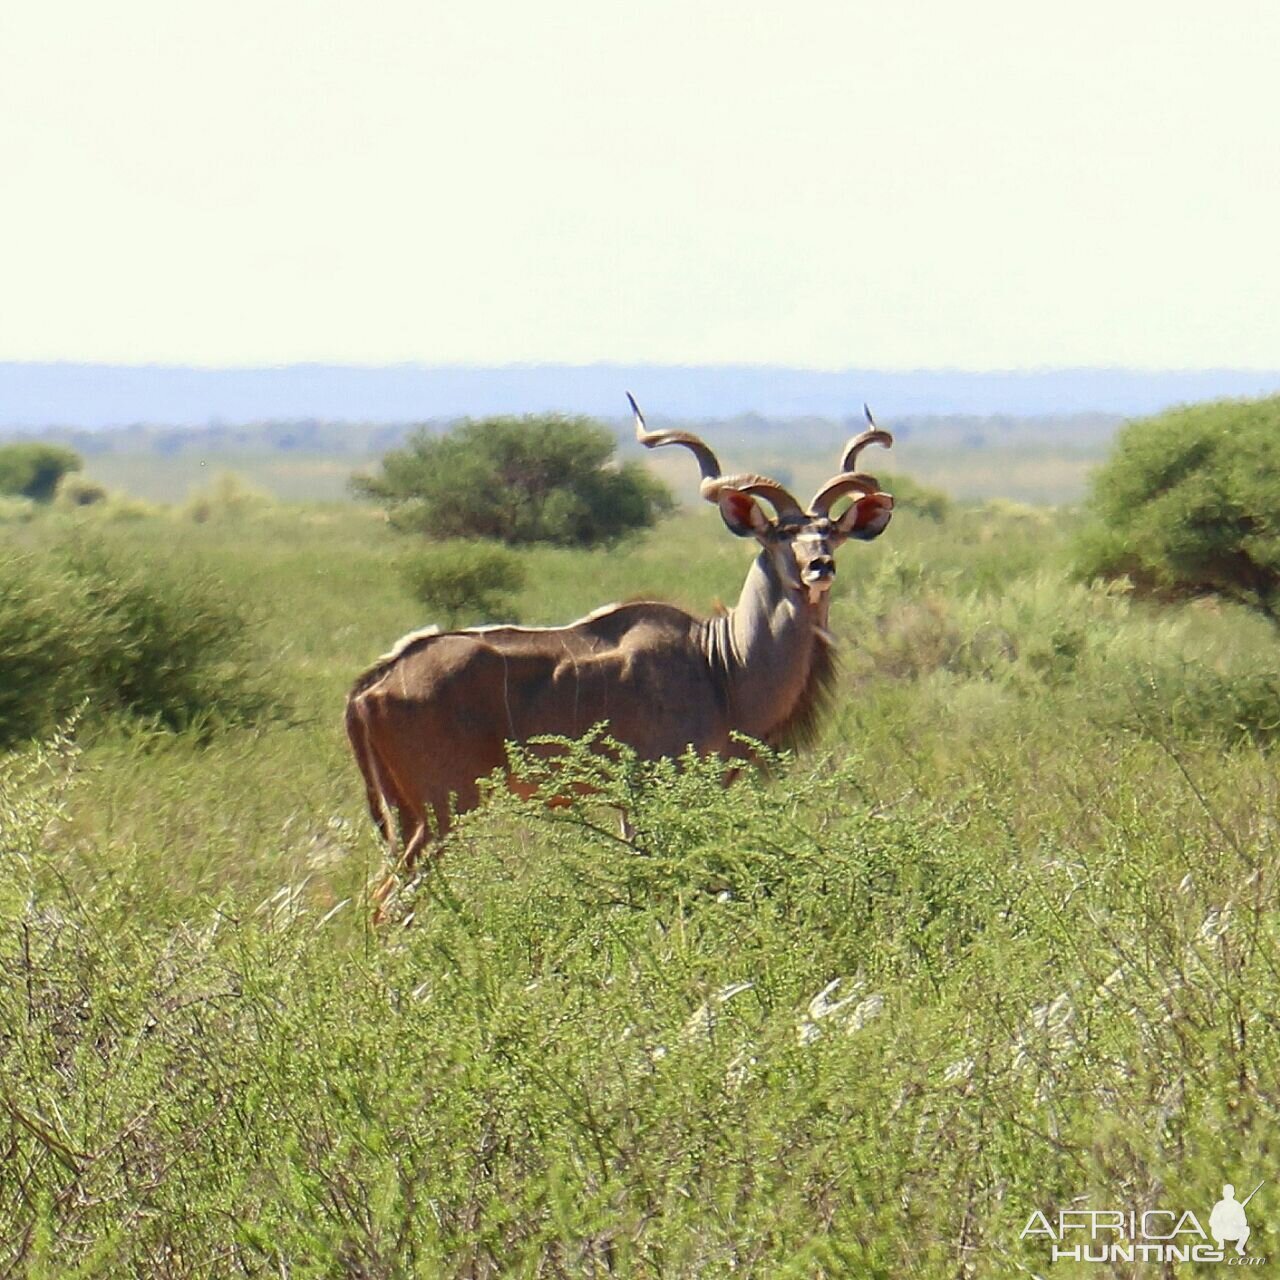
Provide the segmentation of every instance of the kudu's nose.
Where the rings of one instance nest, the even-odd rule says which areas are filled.
[[[835,576],[835,564],[832,556],[819,556],[810,561],[803,571],[803,578],[808,583],[820,582]]]

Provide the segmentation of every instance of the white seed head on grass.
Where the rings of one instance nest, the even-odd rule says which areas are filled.
[[[847,993],[835,999],[845,979],[838,978],[829,983],[809,1001],[806,1013],[797,1026],[797,1039],[801,1045],[811,1044],[819,1038],[826,1026],[840,1026],[848,1036],[859,1031],[882,1012],[885,998],[877,992],[863,997],[865,979],[860,974],[848,980]]]

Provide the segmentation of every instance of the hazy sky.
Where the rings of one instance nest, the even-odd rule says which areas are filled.
[[[1280,4],[1126,0],[809,3],[424,2],[4,0],[0,7],[0,358],[202,363],[524,361],[776,362],[818,367],[1015,367],[1086,364],[1280,367]]]

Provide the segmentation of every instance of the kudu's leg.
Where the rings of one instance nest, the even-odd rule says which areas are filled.
[[[373,922],[376,926],[386,921],[385,905],[412,871],[423,851],[433,839],[433,832],[424,812],[416,816],[412,826],[408,823],[402,824],[402,833],[408,834],[403,853],[397,857],[394,849],[390,849],[393,864],[391,869],[371,896],[373,907]],[[444,831],[439,829],[439,836],[443,836]]]
[[[451,827],[455,809],[451,808],[450,798],[432,797],[421,811],[413,815],[412,822],[402,825],[402,832],[408,836],[402,855],[394,859],[393,868],[372,895],[374,925],[384,923],[386,919],[385,904],[402,884],[409,880],[419,860],[432,845],[437,855],[443,840]],[[452,796],[457,813],[476,806],[479,800],[478,789],[474,785]],[[427,817],[429,811],[434,817],[434,823]]]
[[[376,927],[382,925],[386,920],[384,905],[387,898],[393,893],[399,882],[398,876],[393,872],[386,876],[382,882],[369,897],[373,907],[371,918],[372,924]]]

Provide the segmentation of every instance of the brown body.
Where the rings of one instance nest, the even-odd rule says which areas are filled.
[[[741,755],[738,733],[774,746],[804,739],[813,725],[834,669],[826,620],[835,546],[849,537],[873,538],[887,525],[893,501],[868,478],[849,469],[863,444],[889,442],[884,432],[867,432],[848,446],[844,470],[803,510],[779,485],[754,475],[722,479],[713,454],[698,438],[675,432],[647,432],[637,410],[637,434],[646,445],[681,443],[692,449],[702,465],[704,496],[717,503],[731,532],[756,538],[762,547],[733,610],[703,621],[669,605],[649,601],[608,606],[569,626],[554,628],[486,627],[448,633],[428,631],[407,636],[356,683],[347,702],[346,725],[376,823],[407,871],[429,841],[448,831],[451,814],[476,807],[479,781],[507,764],[505,743],[546,735],[580,737],[600,722],[645,760],[681,754],[691,747],[700,754]],[[835,499],[852,491],[859,499],[837,520],[826,513]],[[770,500],[778,515],[767,517],[755,497]]]

